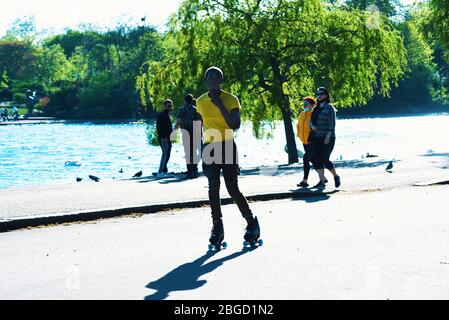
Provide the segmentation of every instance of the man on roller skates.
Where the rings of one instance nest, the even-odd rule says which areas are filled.
[[[260,229],[257,217],[254,217],[246,199],[240,191],[238,185],[238,158],[236,145],[234,141],[233,132],[239,129],[241,124],[240,110],[241,106],[237,97],[221,89],[224,77],[220,68],[212,67],[205,72],[205,80],[209,91],[197,99],[197,112],[201,115],[204,128],[204,145],[202,155],[204,173],[208,179],[209,191],[209,199],[213,222],[209,249],[218,250],[227,245],[224,241],[224,232],[220,200],[220,175],[222,171],[227,190],[239,208],[247,223],[244,247],[262,245],[260,238]]]

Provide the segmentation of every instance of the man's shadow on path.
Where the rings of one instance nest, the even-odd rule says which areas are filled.
[[[202,276],[211,272],[223,265],[223,263],[237,258],[247,253],[258,249],[257,248],[245,249],[217,260],[204,264],[209,259],[214,256],[217,252],[209,252],[192,262],[184,264],[176,268],[161,278],[146,285],[146,288],[157,290],[154,294],[146,296],[143,300],[163,300],[167,298],[171,292],[180,291],[185,291],[198,289],[208,282],[205,280],[197,280]]]

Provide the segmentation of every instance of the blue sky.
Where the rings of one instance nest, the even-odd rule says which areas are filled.
[[[7,6],[4,5],[0,11],[0,36],[3,35],[10,25],[12,21],[20,17],[27,16],[34,16],[36,21],[36,26],[39,32],[45,31],[54,32],[60,32],[67,28],[75,28],[82,23],[88,23],[106,27],[111,25],[115,25],[117,21],[128,21],[132,23],[139,23],[141,17],[146,16],[148,24],[155,25],[159,27],[163,27],[171,13],[175,12],[181,0],[164,0],[160,1],[156,0],[94,0],[13,0],[8,2]],[[416,0],[400,0],[404,3],[411,3]]]
[[[7,6],[3,5],[0,11],[0,35],[3,35],[9,27],[12,21],[24,16],[34,16],[38,31],[48,30],[50,31],[59,32],[67,28],[75,28],[82,23],[89,23],[104,26],[115,25],[117,21],[129,21],[139,23],[141,17],[147,16],[147,24],[162,26],[166,23],[169,15],[175,12],[180,3],[180,0],[109,0],[13,0],[8,2]]]

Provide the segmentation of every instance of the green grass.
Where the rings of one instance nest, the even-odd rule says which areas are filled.
[[[25,108],[18,108],[19,112],[19,115],[23,115],[27,114],[28,110]]]
[[[27,108],[18,108],[19,114],[20,115],[22,116],[27,114],[28,112]],[[12,117],[12,108],[10,107],[6,108],[8,109],[8,116],[11,117]],[[3,108],[2,106],[1,108]]]

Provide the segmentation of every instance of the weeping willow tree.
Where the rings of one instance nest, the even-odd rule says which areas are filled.
[[[336,107],[342,107],[367,103],[374,94],[388,95],[392,86],[397,84],[403,75],[406,63],[405,52],[401,36],[390,24],[387,18],[381,14],[373,18],[365,11],[325,4],[319,0],[189,0],[183,2],[178,12],[171,18],[170,29],[166,37],[166,55],[162,62],[153,63],[140,77],[140,86],[149,92],[149,98],[160,104],[167,95],[179,100],[187,91],[199,95],[205,91],[203,77],[204,71],[211,65],[218,65],[224,70],[226,87],[241,98],[244,117],[252,120],[256,126],[263,121],[283,120],[290,164],[299,161],[291,117],[298,111],[303,96],[313,94],[317,86],[326,86],[331,91]]]
[[[445,0],[430,0],[429,3],[431,11],[430,20],[431,25],[433,26],[433,30],[436,36],[442,43],[446,50],[449,50],[449,1]],[[449,53],[446,52],[448,59],[449,61]]]

